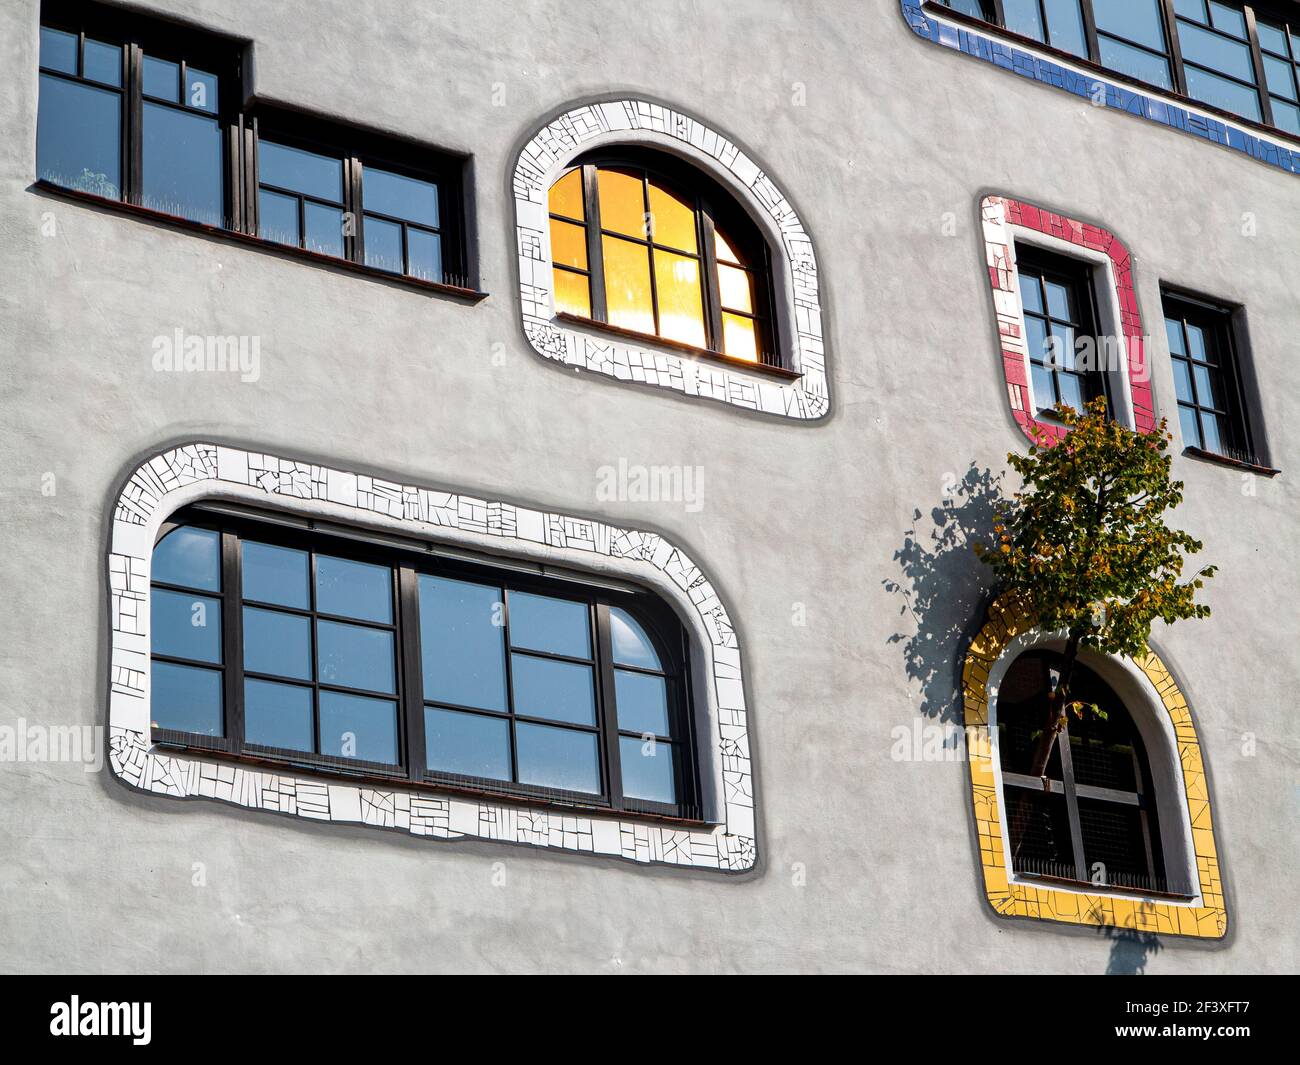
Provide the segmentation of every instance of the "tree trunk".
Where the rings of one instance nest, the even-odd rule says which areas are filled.
[[[1045,791],[1050,791],[1050,785],[1046,775],[1047,766],[1058,736],[1066,722],[1065,708],[1069,701],[1069,688],[1073,670],[1078,654],[1080,636],[1072,632],[1066,646],[1059,681],[1054,691],[1049,692],[1047,712],[1043,730],[1036,747],[1031,765],[1031,775],[1039,776]]]

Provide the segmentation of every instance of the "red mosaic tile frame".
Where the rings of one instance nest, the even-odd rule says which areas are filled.
[[[1112,268],[1127,361],[1126,373],[1136,430],[1147,434],[1156,428],[1150,380],[1146,363],[1142,322],[1132,281],[1130,252],[1118,238],[1102,228],[1053,213],[1041,207],[1000,196],[987,196],[980,205],[988,271],[992,287],[1007,391],[1014,419],[1031,442],[1039,443],[1044,435],[1053,444],[1067,432],[1060,424],[1037,419],[1031,408],[1022,306],[1014,254],[1014,230],[1045,234],[1108,257]]]

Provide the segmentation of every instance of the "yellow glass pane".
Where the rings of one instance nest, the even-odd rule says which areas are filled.
[[[641,174],[619,170],[600,168],[597,172],[597,182],[601,227],[606,230],[625,234],[644,239],[646,235],[646,211]]]
[[[549,194],[549,209],[551,213],[580,220],[585,220],[583,191],[580,169],[574,169],[552,185]]]
[[[720,233],[715,230],[715,256],[720,262],[724,262],[741,265],[741,261],[729,244]]]
[[[603,236],[602,241],[607,312],[609,324],[646,333],[654,333],[654,323],[649,266],[649,250],[644,246],[609,236]]]
[[[587,318],[591,318],[589,280],[586,275],[558,269],[554,271],[555,303],[555,313],[565,312]]]
[[[666,188],[657,183],[653,177],[649,179],[649,196],[652,238],[656,243],[691,252],[697,252],[695,213],[693,207]]]
[[[723,323],[724,354],[757,362],[758,354],[757,340],[754,320],[739,315],[724,313],[722,317]]]
[[[719,263],[718,268],[718,278],[721,303],[724,308],[746,311],[750,313],[754,312],[749,274],[743,270]]]
[[[552,219],[550,223],[551,235],[552,259],[554,263],[572,266],[585,270],[587,266],[586,231],[584,227]]]
[[[699,263],[697,259],[656,250],[654,254],[655,279],[659,313],[659,336],[700,347],[706,345]]]

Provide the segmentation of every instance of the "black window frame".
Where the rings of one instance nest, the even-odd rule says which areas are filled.
[[[118,204],[134,213],[313,261],[479,300],[468,207],[469,156],[293,109],[248,99],[244,75],[251,42],[88,0],[42,0],[39,25],[122,46],[125,52],[121,136],[121,196],[115,199],[40,178],[37,184],[60,194],[104,204]],[[187,63],[219,78],[217,111],[188,110],[214,118],[221,128],[223,205],[221,225],[167,213],[143,203],[143,58],[145,54],[180,64],[183,79]],[[343,258],[303,248],[301,227],[297,247],[259,236],[258,209],[258,143],[262,131],[272,139],[345,160],[344,210],[352,215],[351,232],[345,233]],[[387,217],[365,208],[362,192],[363,169],[367,165],[437,184],[442,277],[435,281],[366,264],[364,254],[364,214]],[[406,252],[407,226],[433,231],[431,227],[403,220],[403,269],[410,268]],[[41,67],[40,73],[75,81],[81,79]],[[183,108],[150,97],[148,102]],[[79,71],[83,45],[78,43]]]
[[[1094,266],[1091,262],[1047,250],[1035,245],[1017,240],[1015,244],[1017,283],[1021,292],[1022,312],[1026,319],[1032,317],[1047,322],[1050,337],[1052,324],[1068,325],[1073,329],[1076,343],[1083,337],[1092,338],[1094,358],[1100,361],[1103,348]],[[1047,364],[1036,359],[1028,347],[1028,336],[1026,332],[1026,350],[1031,364],[1040,366],[1051,375],[1053,390],[1052,402],[1044,406],[1035,392],[1036,415],[1051,414],[1053,406],[1060,401],[1059,376],[1063,374],[1079,379],[1084,404],[1100,396],[1106,399],[1108,416],[1114,417],[1114,409],[1109,369],[1104,364],[1082,371]],[[1075,304],[1079,321],[1068,321],[1051,315],[1042,279],[1050,279],[1068,288]],[[1028,275],[1039,285],[1042,313],[1030,311],[1024,304],[1023,290]]]
[[[152,742],[170,748],[228,757],[244,763],[302,770],[339,779],[470,795],[502,801],[704,824],[688,633],[671,608],[652,592],[518,565],[468,557],[427,544],[368,537],[363,532],[291,521],[272,513],[233,513],[230,507],[193,504],[170,517],[160,529],[154,545],[179,526],[215,531],[220,541],[221,587],[218,593],[151,580],[151,587],[221,600],[221,664],[151,653],[151,660],[222,670],[223,736],[215,737],[153,726]],[[243,539],[310,552],[312,587],[311,616],[315,616],[315,557],[320,554],[392,567],[393,624],[381,627],[394,632],[399,764],[393,765],[252,744],[245,741],[242,558]],[[495,586],[504,590],[503,644],[507,686],[516,649],[509,641],[509,593],[532,593],[585,604],[589,609],[596,723],[592,729],[516,713],[510,687],[504,714],[424,699],[418,604],[418,581],[421,573]],[[511,721],[511,765],[515,769],[514,721],[593,732],[597,737],[601,790],[599,795],[515,782],[442,773],[427,769],[424,724],[427,704]],[[618,728],[614,669],[663,674],[668,695],[669,736],[654,738],[672,751],[676,802],[667,804],[623,795],[618,739],[646,735]],[[628,611],[654,643],[663,671],[614,664],[608,612],[615,607]],[[317,679],[314,660],[312,680],[292,681],[304,687],[340,689]],[[528,648],[529,657],[568,659]],[[283,676],[251,673],[252,678],[284,682]],[[298,614],[305,612],[271,604],[270,609]],[[319,742],[318,712],[313,699],[317,746]],[[349,617],[337,617],[341,623],[366,624]]]
[[[1299,141],[1300,134],[1276,123],[1272,105],[1273,93],[1269,90],[1263,58],[1266,53],[1261,47],[1257,24],[1259,17],[1280,25],[1288,35],[1292,26],[1300,32],[1300,14],[1294,7],[1279,2],[1241,3],[1236,0],[1223,0],[1225,6],[1241,11],[1246,24],[1246,40],[1197,22],[1197,27],[1249,47],[1254,83],[1248,83],[1222,70],[1187,61],[1183,58],[1177,27],[1188,19],[1177,14],[1174,0],[1157,0],[1166,50],[1160,53],[1146,44],[1103,32],[1101,36],[1108,36],[1168,61],[1174,87],[1168,88],[1105,65],[1101,60],[1099,38],[1091,0],[1079,0],[1089,54],[1083,57],[1007,28],[1002,0],[979,0],[985,15],[980,19],[949,6],[949,0],[923,0],[925,6],[966,23],[987,25],[1014,39],[1048,51],[1068,62],[1080,63],[1123,81],[1177,96],[1189,105],[1233,121]],[[1261,118],[1257,120],[1192,96],[1188,92],[1187,65],[1202,69],[1254,91],[1259,101]],[[1300,51],[1296,51],[1292,64],[1300,64]],[[1037,0],[1042,11],[1044,0]],[[1299,65],[1295,74],[1300,81]]]
[[[789,371],[779,340],[771,249],[758,227],[722,186],[697,168],[658,151],[632,146],[601,148],[578,157],[554,178],[553,185],[573,171],[580,171],[586,219],[579,220],[548,211],[548,220],[583,226],[585,232],[587,265],[586,270],[555,262],[552,268],[589,278],[591,318],[564,313],[561,317],[643,337],[650,342],[697,350],[738,363]],[[609,322],[605,291],[602,237],[608,236],[672,253],[699,259],[706,344],[700,348],[658,334],[629,330]],[[651,216],[647,178],[655,177],[693,206],[698,254],[657,242],[651,232],[640,237],[602,228],[596,170],[603,168],[641,172],[646,217]],[[724,307],[719,288],[714,234],[720,229],[744,265],[739,268],[752,275],[753,314]],[[758,356],[754,363],[723,351],[723,312],[748,315],[754,322]],[[653,311],[658,324],[658,301],[654,268],[649,271]]]
[[[1247,400],[1237,335],[1239,307],[1214,302],[1183,292],[1162,287],[1162,316],[1167,331],[1170,320],[1177,319],[1180,324],[1185,355],[1181,355],[1170,346],[1170,360],[1186,363],[1193,400],[1190,404],[1178,396],[1175,382],[1174,403],[1179,412],[1178,423],[1185,450],[1197,454],[1221,458],[1263,470],[1267,468],[1256,449]],[[1225,402],[1221,408],[1201,404],[1195,370],[1197,366],[1204,368],[1218,385]],[[1201,417],[1204,412],[1219,417],[1224,448],[1217,450],[1205,446]],[[1217,361],[1203,361],[1192,358],[1186,327],[1188,323],[1199,325],[1206,339],[1207,355],[1212,355]],[[1199,438],[1194,442],[1185,439],[1181,413],[1184,409],[1194,411]]]

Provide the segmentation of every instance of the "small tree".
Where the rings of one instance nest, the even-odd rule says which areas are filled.
[[[1195,593],[1216,570],[1206,565],[1186,583],[1179,583],[1186,556],[1199,552],[1204,545],[1186,533],[1167,527],[1162,516],[1181,502],[1183,483],[1170,480],[1169,436],[1163,419],[1156,432],[1142,435],[1107,418],[1105,399],[1092,400],[1085,413],[1059,404],[1054,411],[1069,430],[1055,445],[1042,433],[1026,455],[1008,454],[1008,463],[1022,477],[1023,487],[1000,506],[993,545],[976,544],[976,552],[994,569],[1000,589],[1023,602],[1042,630],[1066,632],[1067,641],[1057,681],[1048,699],[1047,716],[1034,753],[1033,772],[1046,783],[1046,767],[1068,714],[1103,713],[1099,707],[1070,699],[1071,678],[1080,649],[1086,646],[1106,655],[1145,655],[1152,622],[1208,617],[1211,609],[1195,602]]]

